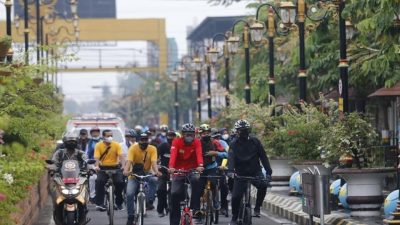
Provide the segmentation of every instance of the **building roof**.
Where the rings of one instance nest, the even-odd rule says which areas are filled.
[[[394,85],[394,86],[390,88],[386,88],[384,87],[377,90],[373,93],[368,96],[369,97],[377,97],[394,96],[400,96],[400,82],[399,82]]]
[[[208,17],[203,20],[197,27],[193,29],[187,37],[187,40],[189,40],[193,42],[205,40],[204,39],[212,38],[215,34],[220,33],[224,33],[232,28],[232,25],[239,19],[243,18],[245,16],[230,16],[228,17]],[[219,40],[221,39],[217,39],[215,40]]]

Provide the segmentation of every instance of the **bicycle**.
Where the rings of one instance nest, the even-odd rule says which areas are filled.
[[[145,183],[144,179],[149,178],[147,177],[151,177],[155,176],[152,174],[144,175],[140,175],[132,173],[131,175],[135,177],[138,180],[139,184],[139,188],[138,193],[136,196],[136,207],[135,224],[139,225],[143,225],[144,217],[146,213],[146,198],[145,189],[144,187]]]
[[[205,213],[205,225],[210,225],[213,223],[218,224],[219,220],[219,209],[216,209],[214,205],[214,199],[218,199],[219,201],[219,192],[218,188],[219,184],[219,180],[222,176],[212,175],[203,175],[205,176],[201,176],[201,178],[207,178],[207,182],[204,190],[203,197],[203,205]],[[216,196],[213,196],[213,192],[212,188],[211,179],[216,179],[216,186],[214,187]]]
[[[238,179],[245,180],[246,182],[246,190],[244,198],[242,198],[242,202],[239,209],[238,223],[236,224],[241,225],[251,225],[252,223],[252,219],[251,200],[251,181],[263,181],[263,180],[267,181],[267,179],[261,179],[256,177],[244,176],[235,175],[235,178]]]
[[[174,175],[181,176],[185,176],[184,187],[184,199],[181,203],[181,225],[193,225],[193,214],[189,206],[190,199],[189,195],[190,185],[190,180],[189,175],[198,173],[193,170],[178,170],[174,172]]]
[[[171,209],[171,179],[168,179],[166,183],[167,187],[166,186],[167,190],[167,199],[165,211],[166,211],[166,215],[168,215]],[[168,172],[169,168],[161,165],[159,165],[159,169],[165,169],[167,174],[168,174]]]
[[[113,219],[114,217],[114,204],[115,206],[114,199],[114,192],[115,188],[112,177],[115,173],[116,175],[118,171],[121,171],[118,169],[114,169],[110,170],[101,170],[109,176],[105,185],[105,194],[106,198],[105,202],[108,218],[109,216],[109,225],[113,225],[114,223]]]

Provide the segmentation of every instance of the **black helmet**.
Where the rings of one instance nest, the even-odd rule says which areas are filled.
[[[250,127],[251,127],[249,122],[245,120],[241,120],[243,119],[239,120],[234,124],[234,128],[237,130],[244,129],[250,129]]]
[[[188,132],[192,132],[194,133],[196,128],[195,127],[194,125],[190,123],[187,123],[183,125],[181,131],[183,133]]]
[[[168,130],[167,135],[168,136],[176,136],[176,132],[173,130]]]
[[[203,124],[201,125],[200,126],[198,130],[200,134],[201,133],[208,131],[211,131],[211,127],[207,124]]]
[[[69,132],[65,134],[63,138],[63,141],[64,143],[73,141],[76,142],[78,141],[78,139],[77,135],[71,132]]]
[[[221,134],[217,128],[211,128],[211,137],[213,138],[221,136]]]

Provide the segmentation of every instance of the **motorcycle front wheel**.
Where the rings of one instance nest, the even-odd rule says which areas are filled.
[[[66,225],[75,225],[75,212],[67,212],[66,215]]]

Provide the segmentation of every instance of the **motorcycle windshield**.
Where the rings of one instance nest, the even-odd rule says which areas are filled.
[[[61,173],[63,180],[64,183],[66,184],[77,183],[79,180],[79,172],[80,174],[79,162],[75,160],[67,160],[65,161],[64,161],[61,169]]]

